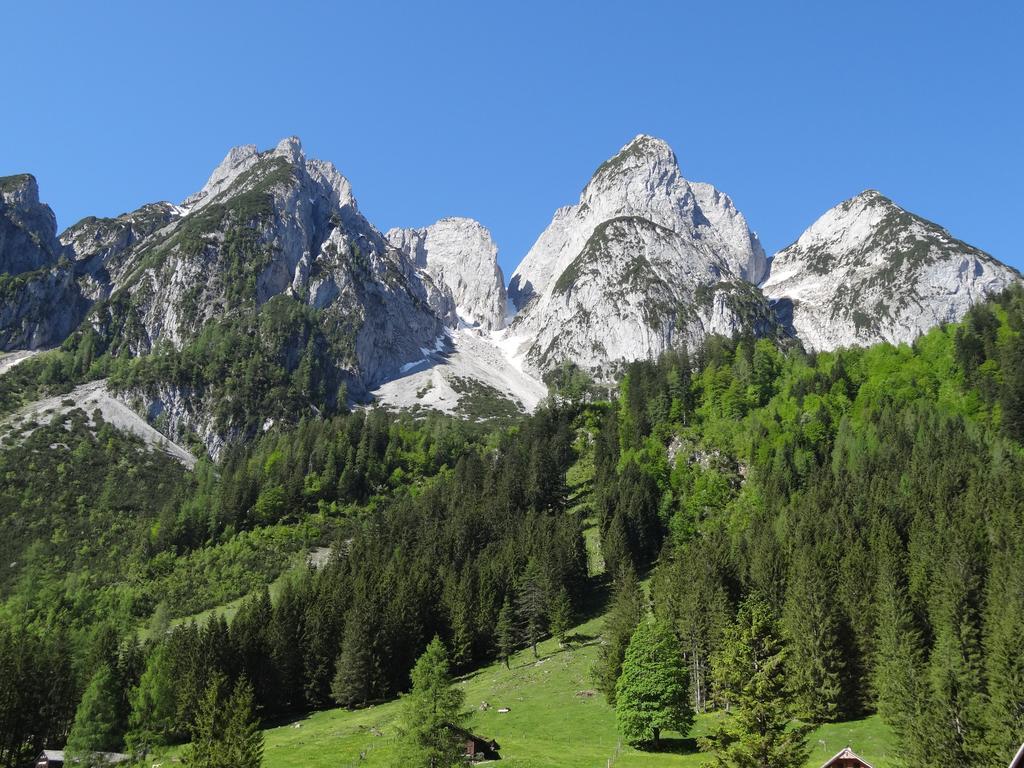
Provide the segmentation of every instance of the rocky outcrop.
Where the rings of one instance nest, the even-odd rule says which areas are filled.
[[[881,342],[909,342],[935,325],[960,320],[972,306],[1022,278],[1019,273],[980,250],[952,237],[944,228],[908,212],[875,190],[866,191],[828,210],[796,242],[773,256],[770,277],[761,285],[765,294],[791,316],[797,334],[808,349],[823,350]]]
[[[771,309],[751,284],[767,272],[763,248],[729,198],[708,184],[691,184],[682,177],[674,153],[663,141],[640,135],[598,169],[575,206],[559,209],[513,276],[508,294],[521,310],[511,329],[525,339],[521,351],[529,368],[542,372],[567,359],[598,374],[624,361],[652,357],[671,347],[696,343],[709,333],[732,333],[742,330],[765,334],[779,334]]]
[[[386,236],[390,243],[405,254],[414,264],[450,290],[454,299],[459,320],[464,324],[489,330],[497,330],[504,326],[507,312],[507,301],[504,277],[497,261],[497,249],[488,230],[474,219],[452,217],[443,219],[425,228],[396,228],[389,231]]]
[[[0,273],[19,274],[55,266],[61,254],[61,247],[56,238],[56,219],[50,207],[40,202],[37,183],[34,177],[28,174],[0,177]]]
[[[36,180],[30,174],[0,178],[0,350],[39,349],[60,343],[82,319],[88,303],[80,294],[68,255],[56,236],[56,219],[51,208],[40,202]]]

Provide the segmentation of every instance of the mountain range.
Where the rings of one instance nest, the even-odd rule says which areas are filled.
[[[671,148],[659,139],[640,135],[599,166],[575,203],[559,209],[506,283],[489,230],[472,219],[446,218],[428,226],[380,231],[361,214],[349,182],[332,164],[306,157],[297,138],[287,138],[267,152],[250,145],[233,148],[199,191],[179,203],[155,202],[115,218],[88,217],[58,234],[54,213],[40,201],[36,180],[29,174],[0,178],[0,350],[24,352],[59,347],[76,360],[83,380],[109,375],[110,392],[174,440],[197,440],[214,455],[228,442],[285,420],[376,400],[394,408],[430,408],[475,418],[531,409],[546,395],[545,376],[568,363],[606,382],[627,362],[698,344],[709,334],[751,334],[818,351],[879,342],[910,342],[935,324],[959,320],[976,303],[1022,279],[1020,273],[870,189],[828,210],[791,245],[770,257],[730,197],[709,184],[687,181]]]

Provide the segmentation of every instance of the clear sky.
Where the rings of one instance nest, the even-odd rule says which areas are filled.
[[[364,213],[380,228],[424,225],[446,215],[474,216],[492,230],[507,277],[559,206],[574,202],[595,168],[638,132],[661,136],[674,147],[686,178],[711,182],[731,195],[771,252],[788,244],[826,208],[871,186],[1019,269],[1024,267],[1020,231],[1024,218],[1024,2],[947,2],[579,2],[231,2],[4,2],[0,11],[4,82],[0,123],[0,173],[33,172],[62,229],[85,215],[114,215],[153,200],[179,201],[198,188],[232,145],[254,143],[264,148],[291,134],[300,135],[308,155],[333,161],[350,180]]]

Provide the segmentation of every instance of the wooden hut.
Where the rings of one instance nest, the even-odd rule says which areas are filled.
[[[823,764],[822,768],[874,768],[869,763],[861,758],[848,747]]]
[[[451,730],[463,741],[465,758],[472,761],[491,760],[501,760],[499,752],[500,746],[495,740],[477,736],[462,728],[450,724]]]

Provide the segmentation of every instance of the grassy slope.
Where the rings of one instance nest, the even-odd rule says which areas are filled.
[[[707,757],[695,751],[694,742],[675,737],[668,753],[643,753],[619,743],[613,711],[600,695],[581,696],[577,693],[592,690],[588,672],[596,656],[596,645],[594,640],[572,650],[560,650],[553,640],[541,644],[541,662],[536,664],[529,649],[514,656],[510,671],[499,663],[471,674],[460,683],[465,691],[467,708],[472,708],[471,730],[501,743],[502,765],[508,768],[596,768],[612,757],[615,768],[651,766],[699,767]],[[398,705],[392,702],[358,711],[333,710],[316,713],[300,721],[266,731],[265,768],[372,766],[392,766],[395,758],[394,725]],[[818,766],[848,744],[879,768],[893,768],[890,734],[876,716],[861,721],[823,726],[810,737],[813,750],[808,766]],[[577,634],[591,638],[599,634],[600,618],[579,626]],[[692,738],[714,727],[714,716],[699,716]],[[491,705],[485,712],[478,709],[484,700]],[[498,714],[499,707],[510,707],[510,713]]]

